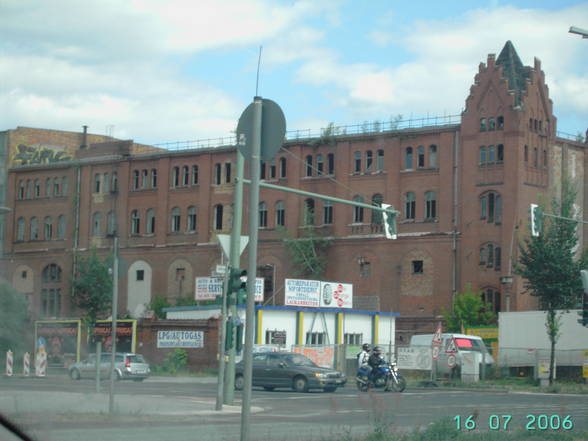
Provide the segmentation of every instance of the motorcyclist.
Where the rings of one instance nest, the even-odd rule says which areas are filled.
[[[382,353],[382,349],[378,346],[373,347],[372,353],[368,359],[368,364],[370,368],[370,373],[368,376],[372,381],[374,374],[378,372],[377,369],[384,360]]]
[[[371,348],[369,344],[366,343],[362,345],[362,351],[358,354],[357,358],[358,362],[358,375],[365,374],[369,375],[371,371],[371,368],[369,364],[370,352]]]

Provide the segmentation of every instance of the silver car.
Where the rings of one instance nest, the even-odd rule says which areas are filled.
[[[142,381],[150,375],[150,366],[144,359],[142,355],[131,353],[116,353],[114,370],[117,380],[130,379],[137,381]],[[88,359],[72,364],[69,368],[69,375],[74,380],[78,380],[82,378],[95,378],[96,374],[96,354],[89,354]],[[112,354],[106,353],[101,354],[100,368],[100,378],[109,378],[109,372]]]

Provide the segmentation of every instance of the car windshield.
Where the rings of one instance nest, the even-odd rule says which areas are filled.
[[[145,361],[142,355],[130,355],[126,357],[130,360],[131,363],[145,363]]]
[[[289,365],[298,366],[317,367],[317,365],[312,361],[306,357],[302,355],[298,354],[292,354],[294,355],[289,355],[285,357],[285,359]]]
[[[484,347],[482,341],[473,339],[465,338],[455,338],[456,346],[462,351],[467,351],[484,352]]]

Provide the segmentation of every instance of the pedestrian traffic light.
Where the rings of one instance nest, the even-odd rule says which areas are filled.
[[[397,239],[396,214],[390,211],[381,212],[383,215],[384,231],[387,239]],[[387,209],[392,206],[388,204],[382,204],[381,207]]]
[[[540,235],[543,229],[543,210],[539,205],[535,204],[530,204],[530,210],[531,232],[532,236],[536,237]]]

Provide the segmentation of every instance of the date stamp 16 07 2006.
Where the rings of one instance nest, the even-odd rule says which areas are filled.
[[[457,430],[464,430],[487,429],[495,431],[505,431],[509,430],[509,425],[513,420],[513,415],[505,414],[499,415],[493,414],[488,417],[487,421],[483,421],[474,415],[464,416],[457,415],[453,417]],[[573,429],[574,425],[573,418],[569,415],[547,415],[543,414],[539,415],[532,414],[528,414],[523,422],[525,430],[534,431],[568,431]]]

